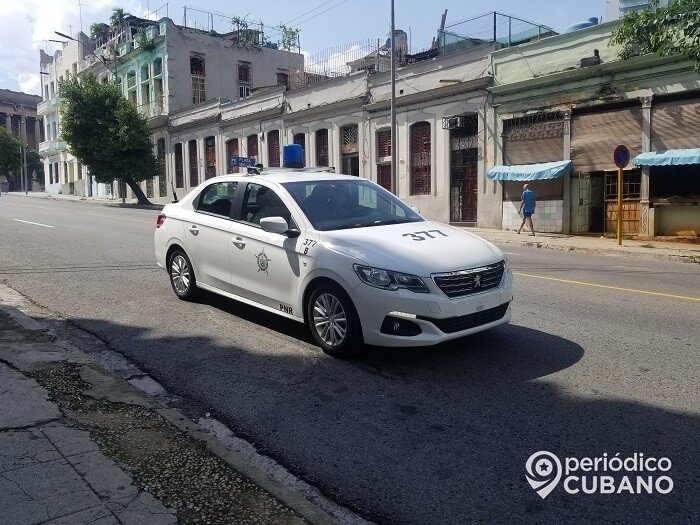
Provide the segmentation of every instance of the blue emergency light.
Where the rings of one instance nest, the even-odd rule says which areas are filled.
[[[291,144],[283,146],[283,167],[288,168],[303,168],[303,151],[301,145],[297,144]]]

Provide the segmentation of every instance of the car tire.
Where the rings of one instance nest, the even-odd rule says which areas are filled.
[[[347,358],[360,354],[364,349],[364,345],[360,321],[352,301],[346,292],[338,285],[328,281],[317,286],[310,295],[306,306],[307,310],[307,324],[315,341],[325,353],[337,358]]]
[[[172,288],[180,300],[190,301],[194,299],[197,293],[196,279],[192,265],[187,255],[182,250],[177,250],[172,253],[168,262],[168,271]]]

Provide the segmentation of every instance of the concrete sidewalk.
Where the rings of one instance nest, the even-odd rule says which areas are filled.
[[[369,522],[333,502],[234,435],[200,406],[166,392],[157,382],[89,334],[81,332],[74,344],[59,336],[52,327],[68,332],[75,329],[52,317],[12,289],[0,284],[0,524],[5,525],[50,524],[54,525],[113,524],[155,525],[176,523],[209,524],[333,524],[364,525]],[[182,412],[182,407],[202,417],[192,419]]]
[[[43,192],[29,192],[25,194],[24,192],[7,192],[2,195],[39,199],[63,201],[66,202],[76,202],[116,207],[161,210],[165,204],[164,203],[140,204],[134,199],[129,199],[123,204],[120,198],[98,197],[83,197],[74,195],[54,194]]]
[[[464,229],[485,238],[498,245],[512,245],[534,247],[562,251],[582,252],[606,255],[675,260],[700,264],[700,244],[676,242],[624,240],[619,247],[615,239],[597,236],[581,236],[547,233],[538,233],[533,237],[523,230],[520,235],[513,231],[470,227]]]

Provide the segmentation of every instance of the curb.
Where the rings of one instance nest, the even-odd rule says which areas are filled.
[[[142,209],[160,211],[166,205],[156,203],[148,204],[128,203],[123,204],[117,200],[113,199],[106,199],[102,200],[93,198],[63,198],[49,194],[39,195],[30,193],[26,194],[12,192],[5,195],[17,197],[38,199],[43,200],[50,200],[60,202],[88,204],[93,205],[117,208],[126,209]]]
[[[109,345],[90,332],[76,326],[25,297],[11,287],[0,283],[0,310],[10,315],[22,328],[32,331],[40,331],[54,336],[55,345],[75,356],[79,355],[88,367],[86,371],[93,389],[103,398],[111,398],[116,402],[139,405],[145,403],[171,425],[203,444],[233,469],[275,497],[313,525],[372,525],[368,521],[324,495],[316,488],[299,478],[275,460],[258,452],[253,444],[240,438],[230,429],[207,413],[195,421],[175,406],[182,406],[182,399],[167,393],[159,383],[138,368],[122,354],[111,349]],[[93,344],[102,349],[87,353],[56,333],[49,325],[30,316],[27,310],[36,310],[51,319],[65,323],[95,341],[86,344]]]
[[[544,249],[563,252],[576,252],[617,257],[638,258],[653,260],[665,260],[695,264],[700,264],[700,255],[663,253],[651,253],[639,251],[621,250],[619,251],[615,248],[593,248],[568,245],[561,245],[548,243],[545,241],[521,241],[514,239],[492,238],[477,232],[471,232],[495,244],[514,246],[520,246]]]

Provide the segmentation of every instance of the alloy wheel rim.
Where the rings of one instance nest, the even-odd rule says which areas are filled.
[[[313,313],[314,326],[319,337],[328,345],[334,347],[340,345],[345,339],[347,332],[347,318],[346,313],[339,299],[330,293],[322,293],[316,300],[314,304]]]
[[[181,255],[176,255],[171,262],[171,278],[176,291],[180,294],[186,293],[190,284],[190,271],[186,259]]]

